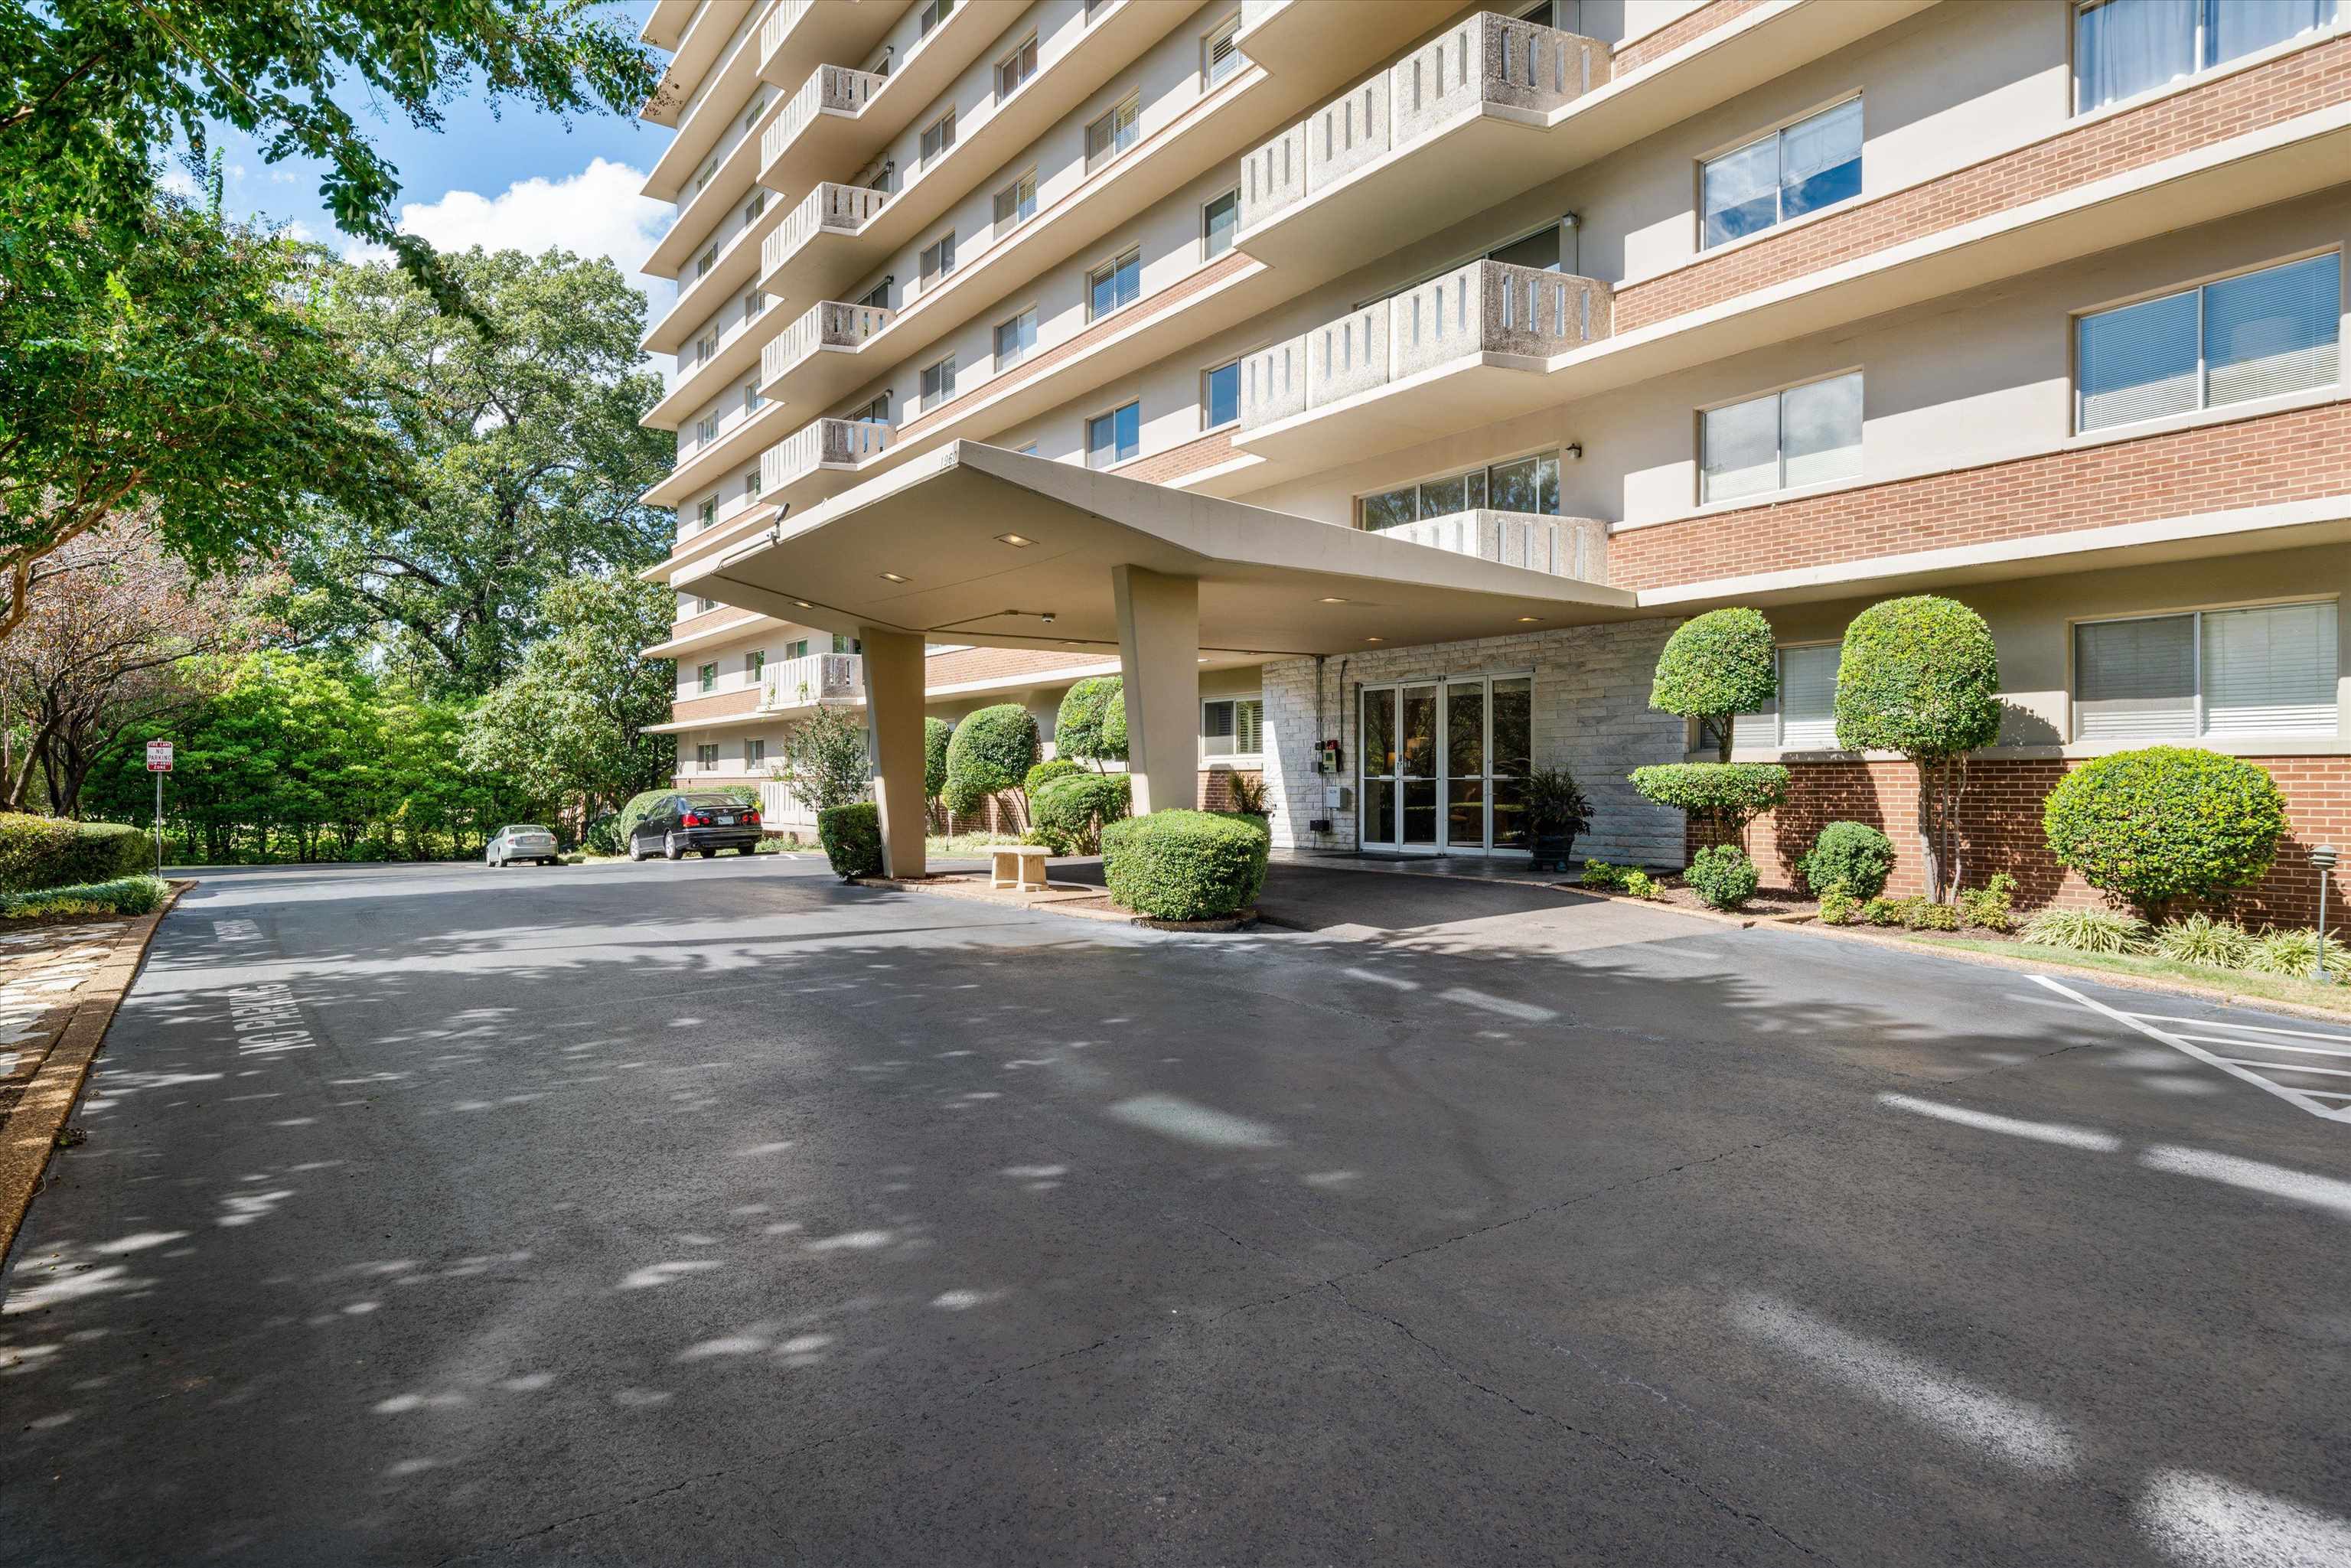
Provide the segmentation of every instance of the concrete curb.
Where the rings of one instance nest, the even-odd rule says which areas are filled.
[[[57,1138],[77,1103],[90,1066],[121,999],[140,971],[159,925],[195,882],[177,881],[161,909],[136,919],[116,941],[116,950],[100,965],[26,1088],[0,1127],[0,1265],[5,1263],[53,1153]]]

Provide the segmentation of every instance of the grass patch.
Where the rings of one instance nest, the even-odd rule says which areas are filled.
[[[2100,970],[2155,980],[2182,981],[2220,989],[2235,996],[2311,1006],[2351,1017],[2351,988],[2339,983],[2330,986],[2279,976],[2221,969],[2147,955],[2092,953],[2036,944],[1985,938],[1895,932],[1925,948],[1954,947],[2058,966]]]
[[[119,878],[101,883],[56,887],[35,892],[0,896],[0,920],[63,916],[143,915],[159,908],[169,894],[169,884],[157,877],[142,875]]]

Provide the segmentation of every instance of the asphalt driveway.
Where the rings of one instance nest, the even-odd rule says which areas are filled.
[[[2158,1038],[2254,1038],[2335,1061],[2351,1031],[2085,986],[2064,995],[2013,973],[1588,901],[1231,938],[1176,937],[948,899],[836,886],[814,862],[764,860],[540,870],[291,868],[213,875],[169,920],[92,1077],[85,1144],[60,1155],[0,1285],[0,1384],[9,1418],[0,1524],[10,1563],[2313,1563],[2351,1562],[2351,1125],[2313,1114]]]

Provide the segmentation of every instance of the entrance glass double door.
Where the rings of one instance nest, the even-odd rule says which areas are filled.
[[[1525,852],[1529,846],[1523,807],[1525,779],[1531,766],[1531,677],[1520,675],[1450,677],[1364,687],[1361,695],[1360,840],[1363,848],[1397,852],[1453,853]]]

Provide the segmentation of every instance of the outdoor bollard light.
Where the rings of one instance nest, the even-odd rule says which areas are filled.
[[[2320,876],[2316,953],[2316,978],[2320,984],[2331,984],[2326,969],[2325,942],[2326,938],[2326,904],[2330,873],[2337,862],[2337,852],[2335,846],[2328,844],[2315,847],[2310,852],[2310,862]]]

